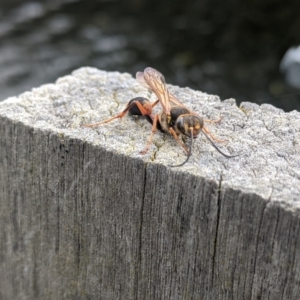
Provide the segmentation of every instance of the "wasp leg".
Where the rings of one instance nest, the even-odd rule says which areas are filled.
[[[159,103],[159,100],[156,100],[155,102],[151,104],[152,108],[155,106]]]
[[[133,101],[131,100],[125,110],[122,111],[122,112],[115,116],[111,118],[104,121],[92,124],[84,124],[81,126],[91,128],[96,127],[109,122],[113,120],[118,118],[122,118],[127,112],[130,112],[130,110],[134,110],[133,107],[136,106],[137,106],[138,110],[138,112],[134,111],[135,112],[131,112],[131,114],[141,115],[148,116],[151,118],[152,108],[151,104],[147,103],[148,105],[143,106],[138,99]]]
[[[185,144],[181,142],[178,136],[172,127],[169,128],[169,133],[173,136],[176,141],[184,150],[188,155],[189,151],[185,145]]]
[[[146,154],[149,149],[152,142],[153,136],[157,129],[158,117],[158,115],[156,114],[153,119],[153,122],[151,134],[148,142],[144,150],[140,151],[141,154]]]
[[[221,140],[217,138],[204,126],[203,126],[202,130],[214,140],[217,142],[222,143],[229,142],[226,140]]]
[[[144,115],[144,116],[148,121],[150,123],[153,125],[153,117],[150,115]],[[159,121],[157,121],[156,128],[160,131],[164,133],[166,132],[163,130]],[[151,104],[152,108],[155,106],[159,103],[159,100],[156,100],[155,102]]]

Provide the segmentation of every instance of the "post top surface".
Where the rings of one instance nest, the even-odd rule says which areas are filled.
[[[221,150],[230,155],[242,152],[241,156],[228,159],[216,151],[201,133],[194,143],[193,153],[188,163],[178,168],[171,168],[175,172],[187,172],[216,181],[222,180],[222,186],[226,186],[249,193],[255,193],[270,201],[279,202],[292,209],[300,209],[300,113],[296,111],[287,113],[268,104],[259,105],[244,101],[238,108],[233,98],[221,102],[218,96],[210,95],[187,88],[181,88],[168,84],[169,90],[188,107],[206,119],[214,120],[222,117],[220,124],[206,124],[210,131],[218,138],[228,140],[228,144],[218,144]],[[184,152],[171,136],[158,131],[154,136],[152,145],[146,156],[139,153],[146,146],[152,127],[145,119],[126,116],[121,120],[116,120],[93,129],[80,127],[81,124],[99,122],[117,114],[123,110],[132,98],[140,96],[148,98],[152,101],[156,100],[155,94],[149,95],[147,89],[138,84],[131,75],[114,72],[107,72],[88,67],[84,67],[75,71],[70,75],[58,79],[55,84],[47,84],[6,100],[0,103],[0,115],[17,122],[21,122],[34,128],[56,133],[64,137],[71,137],[125,155],[141,159],[146,163],[155,163],[167,166],[182,163],[186,157]],[[159,104],[154,111],[159,111]]]

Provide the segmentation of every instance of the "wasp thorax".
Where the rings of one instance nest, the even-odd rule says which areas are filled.
[[[204,124],[203,123],[203,119],[200,117],[199,116],[190,114],[191,115],[183,115],[178,117],[175,124],[177,130],[181,133],[190,137],[193,136],[195,139],[200,132]]]

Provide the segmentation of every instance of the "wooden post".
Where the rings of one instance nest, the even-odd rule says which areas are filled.
[[[152,127],[145,119],[127,116],[94,129],[80,128],[80,124],[101,121],[123,110],[129,100],[137,96],[147,96],[148,92],[128,74],[110,73],[91,68],[82,68],[52,84],[46,85],[0,103],[0,299],[225,299],[299,299],[300,287],[300,112],[286,113],[269,105],[242,103],[239,108],[232,99],[221,102],[218,97],[191,90],[170,86],[170,90],[185,104],[208,119],[223,118],[219,124],[208,126],[213,134],[229,142],[218,146],[228,154],[242,153],[241,156],[229,159],[220,155],[203,136],[196,138],[191,160],[181,168],[170,168],[169,164],[176,164],[185,160],[185,154],[171,136],[159,132],[155,135],[152,146],[145,156],[139,154],[147,142]]]

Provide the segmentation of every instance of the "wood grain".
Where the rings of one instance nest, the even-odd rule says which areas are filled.
[[[187,89],[170,86],[170,90],[183,102],[206,118],[213,119],[223,116],[221,124],[208,126],[214,134],[230,142],[219,146],[228,153],[243,153],[239,157],[228,159],[220,155],[202,136],[196,140],[192,158],[183,168],[172,168],[168,166],[184,161],[186,155],[171,137],[158,132],[149,153],[143,156],[138,153],[146,144],[151,128],[143,118],[124,117],[122,121],[115,121],[95,129],[81,128],[80,124],[101,121],[121,111],[129,100],[137,96],[147,96],[148,92],[137,84],[129,74],[110,73],[91,68],[82,68],[52,84],[46,85],[0,103],[0,299],[253,299],[299,299],[300,291],[300,115],[297,111],[286,113],[269,105],[258,105],[245,102],[238,107],[233,99],[221,101],[218,97]]]

